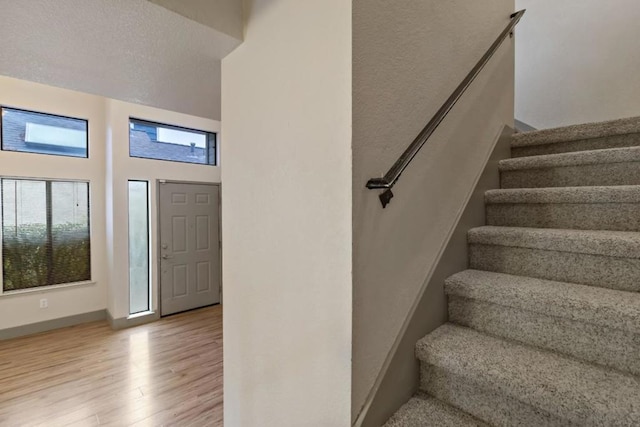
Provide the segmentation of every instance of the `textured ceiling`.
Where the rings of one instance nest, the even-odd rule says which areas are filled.
[[[0,74],[176,111],[220,120],[220,60],[239,44],[239,40],[144,0],[0,0]]]
[[[243,38],[243,7],[242,0],[147,0],[201,23],[239,39]]]

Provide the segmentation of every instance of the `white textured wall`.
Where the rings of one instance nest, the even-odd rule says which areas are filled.
[[[527,12],[517,30],[516,53],[516,118],[536,128],[548,128],[566,125],[636,116],[640,116],[640,24],[640,3],[636,0],[616,0],[610,1],[588,0],[515,0],[519,9],[526,8]]]
[[[223,113],[222,182],[224,310],[224,386],[225,426],[259,426],[350,426],[351,326],[351,3],[340,0],[309,1],[291,0],[256,0],[247,2],[247,27],[244,44],[223,60]]]
[[[149,182],[150,202],[150,235],[151,255],[150,259],[151,281],[152,311],[159,311],[159,285],[157,252],[159,235],[158,230],[158,179],[193,182],[220,183],[221,167],[135,158],[129,156],[129,117],[194,129],[219,133],[221,122],[114,100],[106,100],[107,127],[107,136],[106,140],[107,158],[106,180],[107,216],[108,275],[109,281],[107,307],[112,318],[119,319],[129,317],[129,259],[127,250],[128,246],[128,180],[141,180]],[[221,138],[217,138],[219,148],[221,143]]]
[[[148,0],[153,3],[157,4],[202,24],[206,25],[231,36],[238,39],[242,39],[243,35],[243,15],[242,0]]]
[[[379,192],[367,190],[365,184],[369,178],[382,176],[411,142],[506,26],[514,7],[513,0],[470,1],[374,0],[355,0],[353,14],[353,267],[353,416],[357,415],[367,400],[421,287],[429,275],[455,224],[503,126],[513,124],[513,41],[509,38],[402,176],[394,190],[395,197],[384,211],[377,197]]]
[[[106,309],[107,286],[105,218],[105,100],[99,97],[0,76],[0,105],[85,119],[89,120],[90,159],[0,151],[0,176],[88,180],[90,184],[91,208],[90,212],[91,242],[92,284],[0,295],[0,329],[9,328]],[[45,309],[38,308],[40,298],[47,298],[49,307]]]

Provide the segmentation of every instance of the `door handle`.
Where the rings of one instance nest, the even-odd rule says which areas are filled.
[[[163,258],[164,260],[173,258],[174,257],[166,254],[163,254],[162,256],[162,260]]]

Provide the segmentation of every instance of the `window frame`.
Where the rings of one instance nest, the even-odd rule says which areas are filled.
[[[128,154],[130,158],[142,159],[156,161],[186,164],[198,166],[204,166],[215,167],[219,166],[218,139],[218,132],[214,131],[210,131],[165,123],[152,120],[143,119],[138,117],[130,116],[128,122],[128,129],[129,141]],[[137,122],[142,124],[146,124],[158,127],[163,127],[180,131],[196,133],[203,133],[207,138],[207,146],[205,152],[206,163],[200,163],[177,160],[161,159],[150,157],[136,156],[131,154],[131,126],[132,122]],[[209,147],[209,135],[213,136],[213,147]],[[208,160],[213,153],[213,163],[208,163]]]
[[[31,154],[53,156],[80,159],[90,159],[90,140],[89,136],[90,132],[90,124],[89,119],[82,118],[50,113],[9,106],[4,104],[0,104],[0,151],[12,153]],[[85,122],[86,128],[85,139],[86,155],[82,156],[63,154],[65,153],[45,153],[34,151],[27,151],[11,150],[5,149],[4,133],[3,129],[4,121],[4,110],[10,110],[37,115],[54,117],[62,119],[67,119],[81,121]]]
[[[90,179],[75,179],[35,177],[31,176],[27,177],[21,176],[0,175],[0,296],[6,296],[26,293],[41,292],[53,289],[80,286],[95,284],[94,277],[95,270],[94,261],[94,234],[92,224],[92,184]],[[3,222],[4,218],[3,213],[1,188],[2,180],[33,181],[73,183],[87,183],[87,224],[89,232],[89,258],[88,262],[89,266],[89,279],[74,282],[37,286],[20,289],[8,290],[4,290],[4,255],[3,251],[4,231]]]

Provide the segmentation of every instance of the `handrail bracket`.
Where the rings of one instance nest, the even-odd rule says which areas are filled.
[[[379,195],[379,198],[382,204],[383,210],[389,204],[394,195],[391,189],[387,189]]]

